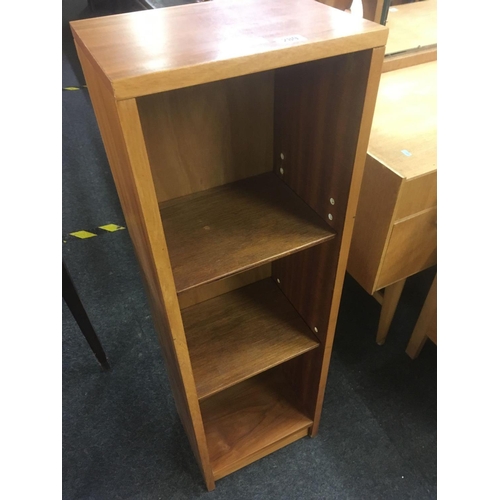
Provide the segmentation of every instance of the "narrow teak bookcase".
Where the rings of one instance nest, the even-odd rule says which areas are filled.
[[[218,0],[210,2],[76,21],[70,24],[131,239],[141,268],[177,409],[209,491],[222,477],[306,435],[314,436],[318,429],[344,275],[387,37],[387,28],[310,0]]]

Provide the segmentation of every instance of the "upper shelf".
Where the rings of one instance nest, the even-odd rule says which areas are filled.
[[[253,268],[334,238],[335,232],[304,202],[283,182],[273,172],[260,175],[164,203],[161,213],[171,263],[177,290],[179,292]]]
[[[125,99],[258,72],[385,45],[388,32],[387,28],[329,7],[313,0],[288,0],[284,2],[272,0],[218,0],[161,9],[70,22],[77,45],[90,59],[96,69],[100,71],[117,99]]]

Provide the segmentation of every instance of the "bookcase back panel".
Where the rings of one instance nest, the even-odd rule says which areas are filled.
[[[281,289],[321,342],[325,341],[330,314],[333,288],[336,272],[338,257],[338,240],[333,240],[283,258],[273,262],[272,273],[273,277],[280,282]]]
[[[314,333],[320,344],[318,348],[284,364],[282,368],[288,380],[290,380],[295,388],[299,406],[309,418],[315,420],[315,415],[323,397],[323,391],[320,387],[326,350],[331,348],[332,339],[328,338],[327,332],[330,320],[333,291],[338,267],[340,239],[333,240],[273,262],[272,276],[275,280],[279,280],[281,289]]]
[[[271,276],[271,262],[258,267],[241,273],[187,290],[178,294],[180,308],[183,309],[196,304],[210,299],[236,289],[256,282]]]
[[[340,234],[344,223],[355,156],[371,61],[371,51],[368,50],[279,69],[275,73],[275,127],[274,168],[276,173],[329,224]]]
[[[137,100],[157,197],[158,203],[215,187],[272,170],[274,75],[272,71],[255,74],[142,97]]]

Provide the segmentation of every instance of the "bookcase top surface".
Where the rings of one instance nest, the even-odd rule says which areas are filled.
[[[94,69],[101,73],[117,99],[125,99],[243,75],[382,46],[386,44],[388,31],[386,27],[362,19],[312,0],[216,0],[208,2],[74,21],[70,23],[78,49],[90,60]]]

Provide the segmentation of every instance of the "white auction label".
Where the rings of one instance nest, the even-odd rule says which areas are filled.
[[[284,44],[290,44],[300,42],[307,41],[307,38],[301,35],[291,35],[275,40],[279,43]]]

